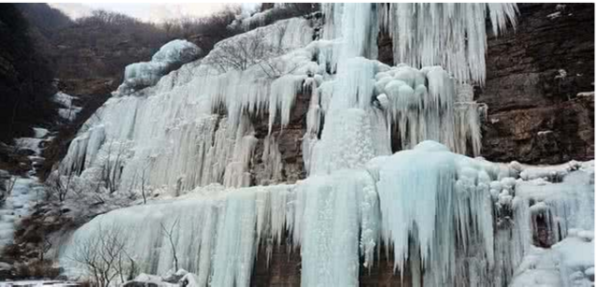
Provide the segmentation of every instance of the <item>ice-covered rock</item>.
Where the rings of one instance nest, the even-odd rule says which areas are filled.
[[[59,112],[59,116],[63,119],[67,121],[73,121],[77,115],[82,109],[82,108],[74,104],[74,97],[63,92],[58,91],[54,96],[54,101],[60,105],[58,112]]]
[[[129,94],[135,91],[155,84],[159,81],[161,77],[184,64],[195,60],[199,57],[201,50],[194,44],[185,40],[174,40],[162,46],[158,52],[154,54],[151,61],[131,64],[125,67],[124,83],[119,86],[116,94],[121,96]]]

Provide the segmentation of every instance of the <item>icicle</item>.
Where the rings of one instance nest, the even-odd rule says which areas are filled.
[[[99,239],[113,239],[124,243],[125,252],[135,260],[142,272],[153,274],[163,274],[174,267],[176,257],[180,267],[197,274],[200,286],[215,284],[222,286],[249,286],[258,244],[262,238],[281,238],[286,221],[288,200],[287,194],[292,186],[280,185],[268,187],[256,187],[236,190],[212,186],[169,202],[157,202],[116,210],[99,216],[76,231],[60,253],[61,266],[66,266],[66,273],[73,276],[84,275],[85,267],[75,261],[83,255],[80,252]]]
[[[380,4],[379,21],[380,27],[392,37],[394,49],[394,62],[399,63],[405,63],[417,67],[435,65],[441,65],[461,82],[473,81],[480,84],[485,82],[485,54],[487,46],[486,25],[486,17],[489,12],[495,36],[504,30],[510,21],[513,28],[516,24],[517,7],[514,3],[491,3],[486,4],[476,3],[394,3],[390,4]]]
[[[285,127],[289,123],[291,110],[292,108],[297,94],[301,92],[302,84],[306,76],[300,75],[301,76],[293,75],[285,75],[274,81],[271,85],[269,105],[269,134],[271,133],[275,118],[279,111],[281,118],[281,128]]]
[[[421,260],[428,275],[425,275],[424,286],[441,286],[453,283],[456,238],[463,239],[462,247],[478,236],[482,238],[486,251],[485,259],[492,265],[494,261],[492,215],[490,209],[489,183],[490,178],[481,165],[471,159],[450,153],[447,147],[434,142],[426,141],[416,146],[413,150],[400,152],[390,157],[380,165],[377,187],[380,198],[382,221],[382,235],[386,243],[394,246],[394,267],[404,274],[404,261],[409,260],[408,255],[415,256],[415,252],[409,252],[409,241],[414,241],[419,247],[420,258],[410,258],[410,260]],[[464,229],[471,223],[475,224],[476,229],[471,231]]]
[[[265,166],[265,174],[261,178],[267,179],[267,182],[263,182],[259,184],[277,183],[282,181],[282,156],[280,151],[277,137],[273,135],[268,135],[264,140],[264,144],[262,157],[262,161]]]
[[[294,229],[294,238],[299,237],[301,242],[302,266],[302,286],[358,286],[359,262],[359,255],[356,251],[357,246],[361,245],[361,253],[365,255],[365,266],[371,266],[374,252],[374,244],[378,241],[377,230],[377,198],[374,193],[375,189],[373,181],[369,174],[363,171],[341,171],[329,176],[312,176],[299,186],[299,192],[307,201],[300,206],[303,219],[302,236],[296,235],[299,230]],[[361,227],[364,228],[362,236],[359,236]]]

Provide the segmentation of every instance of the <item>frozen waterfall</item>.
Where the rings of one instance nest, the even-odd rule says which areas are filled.
[[[532,219],[541,212],[546,226],[551,226],[555,240],[567,237],[566,229],[594,230],[587,220],[595,211],[585,203],[593,198],[593,183],[577,180],[593,173],[584,162],[568,168],[550,167],[542,168],[490,162],[476,157],[481,149],[480,118],[485,116],[485,108],[473,100],[473,85],[485,81],[486,18],[489,14],[494,34],[515,25],[516,5],[512,4],[324,4],[325,24],[311,17],[284,20],[221,41],[205,58],[189,63],[161,78],[155,85],[131,94],[116,93],[82,128],[54,176],[71,179],[82,189],[114,193],[151,194],[150,202],[104,213],[75,231],[60,251],[60,259],[70,276],[85,275],[85,270],[72,259],[108,232],[122,238],[126,252],[144,273],[162,274],[178,266],[196,274],[199,286],[249,286],[258,252],[266,251],[269,258],[275,248],[286,245],[288,252],[300,252],[302,286],[358,286],[360,271],[389,256],[397,273],[412,278],[413,286],[507,286],[532,248]],[[285,133],[301,95],[308,98],[302,141],[302,158],[307,177],[296,182],[281,183],[283,162],[277,134]],[[394,43],[395,67],[378,62],[376,40],[379,32],[389,33]],[[256,157],[267,166],[260,182],[253,170]],[[238,49],[247,53],[240,62]],[[578,194],[570,201],[564,194]],[[259,182],[276,183],[272,185],[255,185]],[[557,171],[563,175],[552,181]]]

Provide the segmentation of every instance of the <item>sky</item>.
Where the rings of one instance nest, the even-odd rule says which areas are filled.
[[[49,5],[62,11],[69,16],[74,19],[82,17],[89,16],[92,10],[99,9],[122,13],[139,19],[143,21],[156,22],[161,22],[168,19],[186,17],[196,17],[207,16],[224,8],[228,5],[237,5],[234,3],[115,3],[88,2],[84,3],[49,3]],[[241,3],[242,7],[244,11],[251,11],[255,9],[259,3]]]

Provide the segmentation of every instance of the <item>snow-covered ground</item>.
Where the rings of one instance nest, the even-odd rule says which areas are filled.
[[[58,287],[75,286],[79,286],[77,283],[71,282],[56,281],[48,280],[26,280],[24,281],[4,282],[0,282],[0,287]]]
[[[514,279],[512,287],[526,287],[543,286],[552,287],[556,286],[589,287],[594,286],[595,275],[594,270],[594,233],[577,230],[569,230],[569,237],[552,246],[552,248],[546,249],[533,246],[530,251],[521,264]]]
[[[561,165],[539,167],[525,166],[520,175],[522,179],[517,183],[516,195],[535,203],[530,208],[533,218],[540,215],[548,231],[549,241],[552,245],[550,249],[532,246],[517,270],[512,287],[557,286],[570,286],[587,287],[594,286],[594,253],[594,161],[582,162],[572,161]]]

